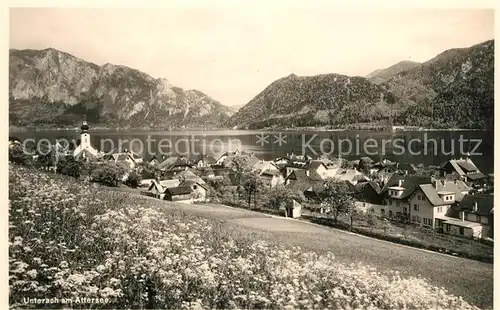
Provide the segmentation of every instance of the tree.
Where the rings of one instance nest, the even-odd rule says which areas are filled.
[[[253,194],[254,206],[255,208],[256,204],[256,194],[261,191],[263,190],[264,186],[263,182],[254,174],[250,173],[245,181],[243,185],[243,189],[247,196],[248,206],[250,209],[251,205],[251,200]]]
[[[232,157],[227,159],[227,163],[226,163],[229,167],[230,168],[236,172],[238,180],[238,183],[241,184],[242,176],[251,172],[252,168],[250,165],[250,157],[245,155],[236,155]]]
[[[137,173],[133,171],[129,173],[126,181],[126,185],[133,188],[137,188],[140,184],[142,179],[140,174]]]
[[[293,199],[299,202],[303,202],[303,198],[298,195],[288,188],[282,185],[278,185],[270,190],[267,196],[268,198],[268,202],[271,207],[275,209],[278,209],[286,204],[286,201]]]
[[[108,186],[117,186],[122,179],[125,174],[126,170],[122,166],[106,162],[95,166],[95,169],[91,171],[91,177],[92,181]]]
[[[29,165],[33,164],[33,159],[32,155],[28,155],[28,153],[21,144],[13,144],[13,145],[9,147],[9,161],[15,163],[23,165]]]
[[[74,177],[76,179],[78,179],[82,173],[83,167],[83,163],[75,160],[73,156],[69,156],[61,158],[60,158],[57,163],[57,171],[61,173],[62,174]]]
[[[137,167],[137,170],[140,175],[142,179],[152,179],[156,178],[157,170],[152,166],[148,164],[144,163],[140,163]]]
[[[324,184],[324,189],[318,193],[318,197],[321,201],[321,205],[333,218],[335,223],[339,222],[338,221],[338,217],[342,214],[349,214],[353,212],[352,209],[355,208],[353,195],[347,184],[333,179],[328,179]]]
[[[370,171],[370,170],[373,166],[373,162],[371,158],[367,157],[362,157],[359,162],[358,168],[359,166],[359,168],[364,174],[369,175]]]

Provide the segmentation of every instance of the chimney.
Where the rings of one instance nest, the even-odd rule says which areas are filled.
[[[309,170],[306,170],[306,175],[309,176]]]
[[[477,212],[478,206],[477,200],[475,203],[474,201],[473,211],[476,212]]]
[[[398,182],[398,186],[401,187],[402,187],[403,183],[403,181],[401,178]]]
[[[460,211],[460,217],[461,221],[465,221],[465,212],[464,211]]]

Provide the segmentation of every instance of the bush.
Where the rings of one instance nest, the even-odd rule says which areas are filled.
[[[125,184],[130,187],[135,188],[139,187],[142,179],[141,180],[141,175],[133,171],[129,173],[126,181]]]
[[[169,211],[161,206],[155,206],[156,201],[125,193],[95,190],[66,178],[53,178],[47,174],[22,168],[14,170],[11,166],[9,196],[9,279],[11,308],[23,307],[22,298],[51,296],[62,297],[92,296],[111,299],[111,304],[95,304],[92,308],[286,308],[369,308],[384,309],[407,308],[430,309],[473,309],[466,302],[419,278],[405,278],[397,273],[382,273],[364,265],[345,265],[336,261],[332,253],[320,255],[295,248],[287,248],[234,234],[221,222]]]

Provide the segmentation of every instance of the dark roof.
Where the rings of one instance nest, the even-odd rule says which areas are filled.
[[[483,179],[488,177],[484,174],[480,172],[475,172],[477,173],[468,174],[467,177],[468,178],[472,180],[478,180]]]
[[[415,190],[419,185],[424,184],[432,184],[432,180],[431,177],[426,176],[410,175],[406,175],[402,176],[397,174],[392,174],[390,178],[383,188],[380,194],[384,194],[388,189],[388,187],[396,186],[399,184],[399,180],[403,180],[402,185],[404,189],[403,193],[397,199],[405,199],[409,197]]]
[[[285,186],[294,192],[304,192],[313,186],[312,184],[308,182],[303,180],[299,180],[299,181],[292,182]]]
[[[164,192],[170,194],[171,196],[180,195],[190,194],[192,191],[190,187],[176,187],[172,188],[169,188]]]
[[[464,171],[469,172],[477,171],[478,170],[476,166],[470,162],[469,162],[465,160],[459,160],[461,161],[457,161],[457,163]]]
[[[275,176],[280,174],[281,173],[277,170],[266,170],[262,172],[261,175],[266,176]]]
[[[177,186],[180,187],[186,187],[190,188],[194,185],[200,186],[206,190],[208,190],[207,189],[206,185],[200,183],[195,181],[189,180],[187,180],[182,182]]]
[[[159,168],[162,169],[167,169],[169,168],[177,162],[178,158],[179,157],[173,156],[166,158],[164,161],[159,164]]]
[[[123,153],[121,154],[116,154],[115,159],[118,161],[125,161],[129,159],[130,158],[128,154]]]
[[[320,166],[324,166],[326,169],[326,165],[321,161],[316,161],[314,160],[304,166],[305,169],[308,169],[313,170],[311,169],[317,170]]]
[[[462,210],[466,210],[471,213],[474,213],[481,215],[488,216],[493,209],[494,204],[494,200],[492,195],[465,195],[460,203],[460,207]],[[473,212],[474,206],[477,201],[477,211]]]

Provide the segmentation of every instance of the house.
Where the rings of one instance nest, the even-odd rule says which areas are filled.
[[[197,182],[201,184],[203,184],[205,183],[203,179],[192,171],[188,169],[180,172],[175,173],[173,176],[174,179],[177,179],[181,181],[181,182],[186,181],[192,181]]]
[[[398,163],[394,162],[390,162],[392,161],[385,159],[375,164],[371,167],[370,172],[370,177],[374,180],[385,183],[390,178],[392,174],[398,171]]]
[[[321,161],[313,160],[306,164],[304,168],[308,170],[310,174],[312,174],[320,176],[321,179],[325,179],[327,176],[327,171],[328,169],[326,165]]]
[[[172,162],[172,164],[167,166],[164,166],[165,169],[171,171],[183,171],[189,169],[187,168],[192,168],[192,166],[188,159],[184,157],[179,157],[181,158],[178,158],[174,161],[173,162],[171,161],[168,163]]]
[[[164,171],[168,170],[176,163],[179,158],[180,157],[174,156],[170,156],[165,158],[164,158],[162,162],[157,166],[158,169]]]
[[[284,208],[285,217],[295,218],[297,218],[301,217],[301,211],[302,207],[300,203],[299,203],[294,199],[288,200]]]
[[[456,193],[452,191],[441,190],[437,187],[435,182],[430,184],[420,184],[412,194],[408,200],[409,211],[408,216],[410,219],[410,223],[427,228],[434,229],[439,229],[443,227],[443,223],[448,219],[446,215],[451,206],[456,203]]]
[[[220,166],[224,166],[225,163],[227,159],[231,157],[239,154],[240,152],[237,150],[228,152],[230,151],[224,153],[216,160],[215,165]]]
[[[318,175],[314,173],[312,173],[308,170],[300,169],[296,169],[298,170],[293,170],[285,179],[284,185],[288,185],[292,184],[295,182],[304,182],[311,183],[322,180],[321,176]]]
[[[456,174],[466,182],[470,184],[474,183],[479,184],[485,182],[488,177],[480,171],[471,159],[467,156],[466,158],[452,159],[443,164],[440,168],[441,175],[445,177],[450,174]]]
[[[396,167],[396,171],[398,171],[402,174],[415,174],[423,170],[423,166],[419,167],[418,166],[414,164],[402,163],[398,163]]]
[[[353,188],[356,200],[356,205],[361,211],[365,212],[371,209],[374,213],[380,214],[382,209],[384,208],[383,202],[383,198],[379,194],[380,189],[377,183],[369,181],[365,182],[360,182],[354,185],[349,182]]]
[[[164,197],[165,188],[158,182],[155,180],[153,180],[150,185],[148,189],[148,192],[152,194],[155,198],[163,199]]]
[[[462,219],[449,218],[443,222],[442,232],[445,234],[465,237],[468,238],[481,238],[482,229],[482,225],[480,223],[465,221],[462,217]]]
[[[413,175],[406,175],[402,176],[394,172],[382,189],[380,194],[383,198],[384,205],[388,208],[381,209],[381,214],[391,217],[401,217],[404,219],[408,220],[409,212],[409,204],[408,199],[414,192],[420,184],[431,184],[431,178],[429,177]]]
[[[486,237],[493,238],[494,214],[493,216],[494,204],[494,199],[492,195],[465,195],[461,202],[458,204],[459,208],[460,219],[467,221],[481,224],[481,232],[480,236],[475,235],[474,237]]]
[[[257,172],[259,174],[263,173],[265,171],[278,171],[279,173],[279,168],[271,161],[267,161],[261,160],[256,162],[255,162],[253,166],[253,171]]]
[[[186,187],[191,189],[191,201],[194,202],[206,201],[207,197],[207,193],[208,189],[206,185],[202,183],[200,183],[193,181],[185,181],[181,183],[180,183],[178,187],[181,188],[186,188]]]
[[[198,155],[200,156],[196,156],[191,160],[191,164],[196,167],[201,168],[207,168],[217,163],[214,157],[205,155]]]
[[[154,156],[150,159],[148,164],[151,166],[155,167],[159,165],[160,163],[159,159],[155,156]]]
[[[263,183],[270,188],[283,184],[285,180],[283,176],[279,170],[264,170],[260,175],[261,179],[265,182]]]
[[[168,188],[165,191],[164,199],[166,200],[187,203],[191,203],[201,201],[205,201],[206,199],[207,190],[206,186],[197,182],[191,181],[185,181],[180,183],[178,187]]]
[[[348,181],[352,184],[354,185],[358,183],[359,182],[368,181],[369,179],[363,175],[364,174],[360,172],[355,169],[341,169],[336,172],[338,173],[334,175],[333,178],[340,181]]]
[[[159,181],[155,180],[152,180],[148,189],[148,193],[149,191],[154,197],[158,198],[163,199],[165,195],[165,190],[169,188],[174,188],[179,186],[181,182],[177,179],[171,179],[167,180],[163,180]]]
[[[191,203],[192,197],[192,189],[189,187],[176,187],[172,188],[169,188],[165,190],[164,199],[166,200],[178,202]]]
[[[129,168],[129,169],[133,169],[136,167],[136,163],[134,159],[129,153],[125,152],[118,152],[120,153],[116,153],[104,156],[104,159],[116,163],[120,163]]]

